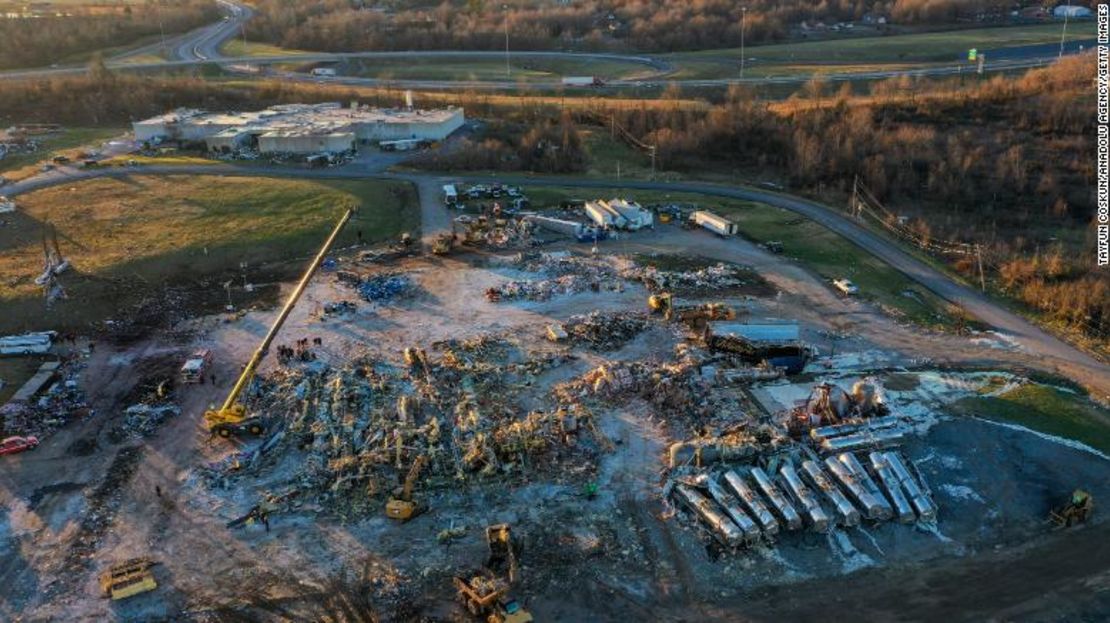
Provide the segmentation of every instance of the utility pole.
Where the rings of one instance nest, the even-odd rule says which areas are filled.
[[[508,5],[503,3],[503,12],[505,24],[505,52],[506,74],[508,78],[511,78],[510,53],[509,52],[509,20]]]
[[[978,269],[981,287],[981,291],[985,291],[985,280],[982,263],[981,245],[977,243],[976,246],[976,250]]]
[[[1070,6],[1071,8],[1070,0],[1068,2],[1065,8],[1064,21],[1062,29],[1060,45],[1058,58],[1062,58],[1064,51],[1066,33],[1070,12]]]
[[[161,36],[161,49],[163,54],[166,54],[166,42],[162,11],[161,5],[157,4],[158,17]]]
[[[649,146],[650,151],[651,163],[652,168],[651,175],[651,179],[654,180],[656,175],[656,145]]]
[[[854,176],[850,208],[853,215],[859,220],[861,213],[859,195],[858,189],[859,185],[859,180],[858,175]]]
[[[745,61],[745,30],[746,14],[747,8],[742,6],[741,23],[741,45],[740,74],[740,78],[744,79]]]

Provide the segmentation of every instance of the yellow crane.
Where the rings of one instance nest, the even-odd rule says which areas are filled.
[[[415,482],[420,472],[428,460],[425,455],[418,455],[406,476],[402,489],[388,500],[385,508],[386,514],[389,518],[402,521],[407,521],[423,510],[413,499],[412,495]]]
[[[340,232],[353,214],[353,209],[347,209],[306,270],[298,284],[287,300],[268,332],[245,366],[236,383],[226,398],[221,407],[207,410],[204,415],[205,425],[212,434],[227,438],[246,434],[261,435],[264,430],[264,425],[260,417],[247,417],[245,406],[239,402],[240,395],[249,384],[262,360],[268,352],[269,347],[326,255],[334,244]]]

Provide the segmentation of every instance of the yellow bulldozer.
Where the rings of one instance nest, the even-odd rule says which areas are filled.
[[[153,575],[152,568],[156,563],[146,558],[136,558],[119,563],[112,566],[100,574],[99,583],[103,597],[119,600],[128,598],[155,589],[158,585]]]
[[[387,517],[404,522],[423,512],[424,506],[413,499],[413,491],[416,480],[427,461],[426,455],[421,455],[416,458],[407,475],[402,486],[394,492],[393,496],[387,502],[385,509]]]
[[[1076,489],[1067,503],[1050,511],[1049,519],[1060,528],[1066,528],[1087,522],[1093,510],[1094,503],[1093,498],[1087,491]]]
[[[298,284],[289,297],[267,333],[243,369],[234,386],[220,407],[208,409],[204,414],[204,422],[207,429],[214,435],[226,438],[250,435],[261,435],[265,428],[263,420],[258,417],[248,417],[245,406],[238,401],[242,393],[248,387],[271,344],[305,289],[308,283],[337,239],[339,234],[353,214],[353,210],[347,210],[338,222],[306,270]]]

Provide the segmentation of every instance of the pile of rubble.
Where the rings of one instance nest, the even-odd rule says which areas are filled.
[[[361,296],[368,301],[384,301],[409,294],[414,290],[413,281],[407,275],[395,273],[383,273],[369,277],[364,278],[354,286]]]
[[[616,350],[633,339],[648,327],[647,315],[643,313],[604,313],[595,311],[585,315],[574,315],[564,325],[564,329],[572,340],[588,345],[592,349],[602,351]]]
[[[80,388],[77,379],[84,364],[74,360],[64,361],[57,369],[54,382],[35,398],[27,402],[12,401],[0,408],[0,424],[5,435],[34,435],[41,440],[73,419],[86,417],[94,414],[83,392]]]
[[[486,294],[487,299],[493,302],[516,300],[545,301],[557,295],[563,295],[574,294],[587,291],[606,291],[619,292],[623,291],[623,284],[619,281],[598,281],[582,275],[570,274],[547,280],[524,280],[512,281],[487,289]]]
[[[652,266],[637,266],[621,271],[623,278],[642,282],[652,291],[691,292],[720,291],[731,290],[752,285],[752,279],[743,268],[722,263],[691,271],[664,271]]]
[[[173,404],[152,405],[141,403],[129,407],[124,411],[125,417],[121,425],[120,438],[127,437],[135,439],[151,436],[166,418],[180,415],[180,408]]]

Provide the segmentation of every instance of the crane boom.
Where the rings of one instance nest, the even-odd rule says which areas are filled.
[[[401,499],[407,502],[411,502],[412,498],[412,493],[417,477],[427,461],[427,456],[422,454],[416,458],[407,475],[403,485],[403,490]]]
[[[208,410],[204,416],[211,428],[220,423],[235,423],[243,420],[245,413],[242,405],[237,404],[239,397],[250,381],[262,360],[268,352],[269,347],[326,255],[330,251],[342,229],[352,216],[354,209],[347,209],[313,259],[295,288],[288,298],[263,339],[244,368],[232,389],[218,411]],[[224,436],[230,436],[230,432],[226,433],[221,429],[220,434]]]

